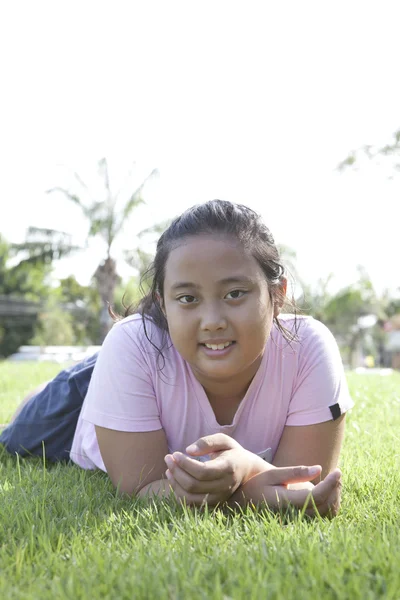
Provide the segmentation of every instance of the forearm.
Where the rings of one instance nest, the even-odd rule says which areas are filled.
[[[237,504],[241,506],[245,506],[249,503],[257,504],[264,501],[263,492],[267,484],[265,480],[266,476],[265,473],[271,469],[271,465],[255,454],[249,452],[249,468],[248,475],[241,485],[239,487],[232,495],[229,500],[229,504],[232,505]]]
[[[168,479],[159,479],[161,480],[156,480],[142,487],[135,495],[138,497],[147,498],[156,496],[164,498],[175,494]],[[255,454],[248,451],[247,450],[241,468],[243,481],[247,481],[266,469],[271,467],[262,459]],[[187,500],[189,503],[192,495],[189,491],[188,491]],[[206,497],[208,494],[204,494]]]
[[[171,493],[171,488],[169,482],[165,479],[160,479],[162,480],[157,480],[150,483],[146,485],[139,490],[136,495],[137,497],[148,498],[153,496],[164,497],[168,497]]]
[[[229,500],[229,504],[232,506],[236,505],[245,506],[250,503],[256,505],[266,503],[272,510],[279,505],[277,494],[271,496],[271,483],[267,479],[266,470],[262,473],[260,473],[239,487]],[[275,486],[283,492],[282,488],[291,491],[307,490],[310,493],[315,486],[309,481],[304,481],[296,483],[282,484]]]
[[[260,472],[241,485],[232,495],[229,500],[229,505],[232,506],[236,505],[245,506],[250,503],[257,505],[265,501],[265,491],[267,484],[265,481],[266,477],[264,474],[267,469],[263,472]]]

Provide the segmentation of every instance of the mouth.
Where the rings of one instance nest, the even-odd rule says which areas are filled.
[[[235,341],[227,342],[216,344],[203,343],[199,345],[203,348],[207,355],[212,356],[212,355],[219,356],[223,356],[230,352],[233,347],[236,343]]]

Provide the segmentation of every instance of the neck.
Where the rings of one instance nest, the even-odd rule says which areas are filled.
[[[245,395],[262,361],[262,355],[244,372],[234,377],[230,377],[225,380],[214,379],[205,377],[202,373],[198,373],[194,371],[195,376],[203,387],[211,404],[229,402],[240,402]]]

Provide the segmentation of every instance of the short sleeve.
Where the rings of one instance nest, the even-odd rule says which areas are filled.
[[[142,345],[139,341],[139,333],[140,323],[136,321],[121,321],[114,326],[107,336],[100,351],[93,373],[82,410],[82,419],[96,425],[120,431],[133,432],[141,432],[157,430],[162,428],[160,417],[152,380],[152,372],[145,358]]]
[[[304,325],[298,348],[298,371],[295,379],[288,411],[286,426],[299,426],[315,424],[338,418],[354,405],[349,393],[339,349],[334,337],[327,327],[317,320],[311,318],[304,320]]]

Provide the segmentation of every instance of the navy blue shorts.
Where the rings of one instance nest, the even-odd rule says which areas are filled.
[[[43,443],[46,460],[51,462],[68,461],[74,435],[78,419],[98,354],[95,354],[81,362],[60,372],[43,390],[31,398],[14,421],[3,430],[0,436],[0,444],[3,444],[7,451],[13,454],[17,453],[21,456],[43,456]]]

